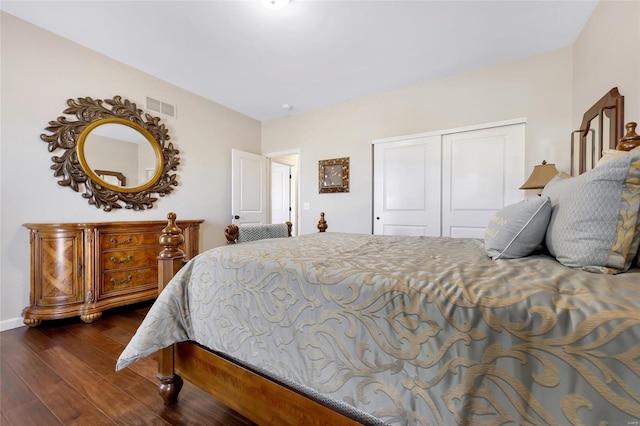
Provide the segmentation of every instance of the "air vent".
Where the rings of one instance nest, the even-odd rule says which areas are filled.
[[[172,118],[177,118],[177,110],[176,106],[157,99],[146,96],[146,109],[147,109]]]

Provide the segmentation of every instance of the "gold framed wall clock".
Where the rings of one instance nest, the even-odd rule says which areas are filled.
[[[345,157],[343,158],[339,158],[319,161],[319,193],[326,193],[349,192],[349,157]]]

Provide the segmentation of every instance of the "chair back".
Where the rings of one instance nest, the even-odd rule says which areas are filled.
[[[263,239],[291,237],[292,223],[290,222],[286,222],[281,224],[249,225],[242,226],[232,225],[228,225],[225,229],[225,235],[228,244],[240,243],[259,240]]]

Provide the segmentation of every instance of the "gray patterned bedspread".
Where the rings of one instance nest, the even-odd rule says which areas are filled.
[[[492,261],[486,256],[482,240],[383,236],[327,233],[246,243],[212,249],[192,259],[176,276],[158,298],[118,361],[117,370],[174,342],[192,340],[289,381],[301,383],[336,400],[345,402],[389,424],[583,424],[636,425],[640,419],[640,270],[614,276],[595,274],[566,268],[543,254],[520,259]]]

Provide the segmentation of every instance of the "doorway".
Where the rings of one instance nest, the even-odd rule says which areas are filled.
[[[297,218],[298,214],[297,207],[297,180],[298,158],[298,154],[292,154],[284,156],[271,157],[270,192],[270,223],[282,223],[289,221],[293,224],[292,231],[292,235],[297,235]]]
[[[238,225],[255,225],[259,224],[293,222],[292,235],[297,235],[298,223],[298,172],[299,156],[298,152],[291,152],[266,155],[260,155],[232,149],[232,183],[231,187],[232,199],[232,223]]]

